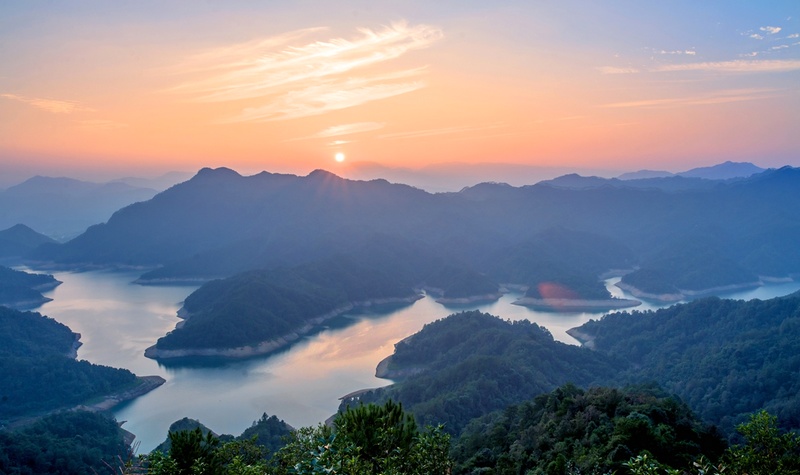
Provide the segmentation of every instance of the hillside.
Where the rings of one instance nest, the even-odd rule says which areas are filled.
[[[800,382],[795,376],[800,366],[800,293],[768,300],[737,301],[714,298],[707,298],[651,312],[611,313],[599,321],[591,321],[568,332],[599,354],[626,362],[627,368],[619,374],[622,382],[656,381],[667,391],[678,395],[703,419],[714,423],[729,432],[750,413],[763,409],[770,411],[789,427],[800,427],[800,406],[796,397],[800,392]]]
[[[357,397],[362,403],[391,399],[401,402],[423,424],[444,424],[448,432],[458,434],[470,419],[528,399],[570,382],[583,386],[597,381],[610,379],[616,371],[614,360],[587,350],[555,341],[546,329],[527,321],[509,322],[490,315],[474,311],[455,314],[427,325],[419,332],[396,344],[394,354],[379,365],[378,376],[402,381],[390,387],[371,391]],[[344,400],[345,405],[355,402]]]
[[[402,402],[422,423],[445,423],[448,430],[457,435],[471,418],[521,402],[570,382],[580,387],[601,386],[617,387],[655,382],[669,394],[676,394],[706,423],[717,425],[727,437],[734,433],[736,425],[746,421],[749,414],[764,409],[777,416],[787,428],[800,428],[799,382],[794,376],[800,365],[800,323],[800,298],[800,293],[764,301],[738,301],[708,298],[652,312],[614,313],[570,331],[571,335],[585,343],[582,349],[554,341],[547,331],[526,321],[512,322],[477,312],[456,314],[427,325],[419,332],[397,343],[393,355],[378,365],[377,375],[396,381],[393,385],[361,394],[344,403],[383,401],[389,399]]]
[[[141,382],[130,371],[92,364],[86,361],[76,361],[75,356],[79,336],[64,325],[37,313],[16,311],[0,306],[0,425],[17,418],[39,415],[56,410],[67,409],[94,399],[130,390]]]
[[[399,239],[419,241],[444,258],[465,264],[496,279],[529,277],[541,282],[512,282],[531,286],[553,278],[540,275],[541,247],[529,245],[551,230],[590,235],[597,247],[580,251],[586,258],[577,271],[583,281],[598,277],[593,273],[607,271],[609,266],[638,266],[649,278],[631,277],[643,293],[658,294],[663,287],[695,292],[745,283],[757,285],[760,277],[790,278],[800,272],[800,255],[793,244],[800,236],[795,216],[800,215],[800,169],[785,167],[733,181],[711,181],[715,186],[677,190],[619,185],[572,189],[544,183],[520,187],[486,184],[453,193],[434,194],[380,180],[364,182],[343,179],[320,170],[303,177],[263,173],[246,178],[229,169],[203,169],[193,179],[168,189],[147,202],[137,203],[115,213],[108,223],[97,225],[67,244],[39,247],[30,258],[73,266],[84,264],[161,267],[143,277],[143,282],[219,278],[254,269],[298,265],[356,249],[357,244],[374,235],[392,235]],[[574,273],[575,264],[566,263],[572,249],[557,241],[551,257],[555,276]],[[684,242],[706,242],[718,256],[698,262],[697,252],[680,250]],[[680,266],[693,266],[697,277],[685,276]],[[487,256],[497,256],[506,251],[510,254],[502,259],[487,262]]]

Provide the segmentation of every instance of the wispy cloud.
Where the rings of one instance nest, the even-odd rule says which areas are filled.
[[[608,75],[615,74],[633,74],[641,72],[641,70],[636,68],[623,68],[617,67],[606,66],[597,68],[600,73]]]
[[[94,111],[93,109],[83,106],[79,102],[75,101],[57,100],[41,98],[29,97],[14,94],[2,93],[0,97],[24,103],[48,112],[56,114],[70,114],[76,112]]]
[[[698,105],[708,105],[764,99],[774,97],[777,90],[773,89],[765,89],[753,88],[751,89],[732,89],[719,91],[705,95],[673,98],[664,98],[643,100],[604,104],[599,107],[604,108],[659,108],[676,107]]]
[[[351,39],[335,38],[324,41],[308,42],[305,37],[326,30],[322,28],[300,30],[273,37],[215,49],[194,56],[172,69],[181,74],[211,74],[205,78],[186,81],[172,88],[171,92],[186,94],[194,101],[213,102],[248,100],[263,100],[263,105],[245,109],[237,116],[222,120],[228,122],[279,120],[315,115],[409,92],[425,86],[424,82],[419,79],[397,83],[398,79],[421,75],[425,71],[424,67],[389,73],[353,78],[353,71],[371,68],[396,59],[411,51],[428,47],[443,37],[441,29],[427,25],[410,26],[404,22],[397,22],[381,30],[359,29],[356,37]]]
[[[650,71],[658,72],[687,71],[707,71],[720,72],[743,73],[774,72],[784,72],[800,70],[800,60],[735,60],[731,61],[691,63],[668,65],[664,65]]]
[[[696,51],[694,50],[688,49],[686,50],[670,50],[672,51],[665,50],[661,50],[660,49],[659,54],[664,55],[688,55],[692,56],[696,55]]]
[[[753,33],[749,35],[750,38],[758,40],[763,40],[764,38],[764,36],[756,33]]]
[[[800,34],[796,33],[794,34],[789,35],[785,38],[790,39],[800,38]]]
[[[800,60],[733,60],[729,61],[685,63],[679,64],[661,65],[654,68],[646,69],[603,67],[597,69],[604,74],[632,74],[644,72],[666,72],[699,71],[727,73],[764,73],[787,72],[800,70]],[[748,57],[755,57],[758,53],[754,52],[742,55]]]
[[[770,26],[760,27],[760,31],[766,32],[767,34],[771,35],[779,33],[782,29],[781,27]]]
[[[363,122],[357,123],[345,124],[329,127],[311,136],[313,138],[325,138],[359,133],[376,130],[385,127],[385,123],[379,122]]]
[[[419,70],[408,70],[388,75],[369,78],[354,78],[315,85],[292,91],[274,98],[268,103],[262,106],[245,108],[239,115],[221,120],[220,123],[230,123],[255,121],[284,120],[312,116],[356,106],[372,101],[391,97],[417,90],[425,86],[424,81],[415,81],[396,83],[385,83],[384,81],[417,74]]]

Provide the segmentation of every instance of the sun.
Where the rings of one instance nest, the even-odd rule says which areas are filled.
[[[334,157],[336,161],[340,163],[345,161],[345,154],[341,152],[337,152]]]

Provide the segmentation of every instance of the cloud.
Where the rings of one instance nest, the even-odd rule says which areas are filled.
[[[339,38],[310,42],[304,37],[327,30],[323,28],[299,30],[274,37],[218,48],[192,56],[172,69],[176,74],[207,75],[199,79],[187,80],[168,91],[189,95],[191,100],[202,102],[221,102],[259,99],[265,104],[244,109],[242,113],[222,122],[281,120],[314,115],[408,92],[424,87],[424,82],[417,80],[402,83],[392,82],[401,77],[418,76],[426,70],[422,67],[398,72],[360,77],[353,75],[356,70],[375,70],[384,63],[397,59],[411,51],[428,47],[443,37],[441,29],[427,25],[410,26],[404,22],[397,22],[380,30],[358,29],[359,35],[352,39]]]
[[[600,73],[605,75],[618,74],[632,74],[639,73],[641,70],[634,68],[623,68],[606,66],[597,68]]]
[[[758,40],[763,40],[764,38],[764,36],[754,33],[749,35],[750,38]]]
[[[69,101],[27,97],[14,94],[2,93],[0,97],[28,104],[32,106],[51,113],[58,114],[70,114],[76,112],[94,111],[93,109],[83,106],[78,101]]]
[[[752,89],[733,89],[718,91],[706,95],[672,98],[664,98],[643,100],[604,104],[598,107],[605,108],[658,108],[677,107],[697,105],[708,105],[764,99],[774,97],[777,90],[773,89],[762,89],[754,88]]]
[[[784,45],[780,45],[771,47],[770,49],[773,50],[777,50],[789,48],[789,45],[785,45],[784,43]]]
[[[771,35],[779,33],[782,29],[781,27],[767,26],[759,28],[761,29],[759,30]]]
[[[372,101],[391,97],[421,89],[426,84],[422,81],[416,81],[397,83],[383,83],[384,80],[405,75],[417,74],[417,70],[410,70],[391,75],[368,78],[353,78],[310,86],[303,89],[294,90],[275,98],[263,106],[245,108],[239,115],[221,120],[220,123],[235,123],[239,122],[284,120],[312,116],[357,106]]]
[[[663,55],[692,55],[692,56],[696,55],[696,51],[692,50],[674,50],[670,51],[664,50],[660,50],[659,53]]]
[[[731,61],[709,62],[666,65],[650,70],[654,72],[700,71],[739,73],[785,72],[800,70],[800,60],[735,60]]]
[[[794,34],[789,35],[785,38],[790,39],[800,38],[800,34],[796,33]]]
[[[329,127],[310,137],[313,138],[324,138],[365,132],[380,129],[385,127],[385,123],[373,122],[362,122],[358,123],[346,124]]]

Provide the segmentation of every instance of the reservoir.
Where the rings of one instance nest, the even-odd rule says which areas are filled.
[[[175,286],[143,286],[132,284],[140,273],[102,271],[58,272],[54,276],[64,283],[45,294],[54,300],[34,310],[65,324],[82,335],[78,358],[94,363],[129,369],[138,375],[159,375],[166,379],[164,386],[114,409],[115,418],[137,436],[140,453],[148,452],[165,439],[169,424],[184,417],[198,419],[217,433],[240,434],[264,413],[276,416],[294,427],[316,425],[335,413],[341,397],[356,390],[387,385],[391,381],[374,378],[376,364],[392,353],[396,342],[420,330],[424,324],[457,312],[476,309],[510,320],[528,319],[547,328],[557,340],[572,344],[577,343],[565,333],[568,329],[602,316],[603,312],[557,313],[531,310],[511,303],[522,294],[509,292],[496,302],[472,305],[444,306],[427,296],[409,305],[376,307],[342,316],[330,321],[324,329],[303,339],[288,349],[274,354],[245,360],[184,362],[180,365],[165,365],[143,357],[144,350],[179,323],[176,313],[182,302],[197,287]],[[800,281],[765,286],[725,296],[740,299],[766,299],[800,290]],[[606,284],[616,297],[630,297],[611,285],[619,279],[609,279]],[[636,309],[654,309],[664,304],[645,303]]]

